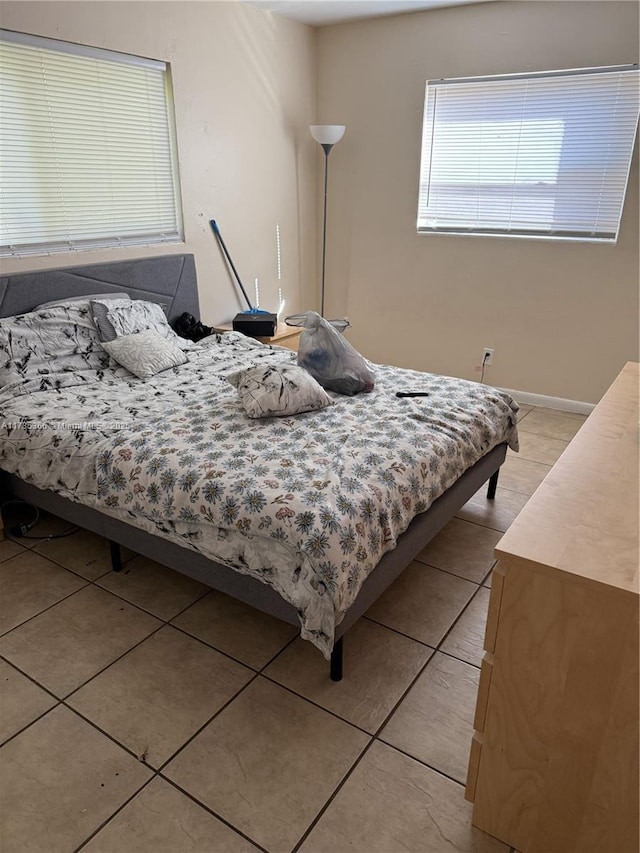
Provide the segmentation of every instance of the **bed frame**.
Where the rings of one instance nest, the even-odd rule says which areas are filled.
[[[166,255],[157,257],[12,275],[0,278],[0,316],[9,316],[33,310],[36,305],[61,297],[123,291],[135,298],[168,304],[167,315],[170,323],[186,311],[200,319],[194,255]],[[300,625],[296,609],[270,587],[251,577],[214,562],[202,555],[102,513],[98,509],[74,502],[53,492],[39,489],[5,472],[2,491],[106,538],[110,542],[113,570],[121,570],[120,546],[124,546],[293,625]],[[335,681],[342,679],[343,637],[347,631],[469,499],[489,480],[487,499],[495,498],[499,469],[506,456],[506,444],[501,444],[493,449],[468,470],[423,513],[416,517],[399,540],[396,548],[385,554],[364,583],[357,597],[336,629],[334,649],[330,660],[330,678]]]

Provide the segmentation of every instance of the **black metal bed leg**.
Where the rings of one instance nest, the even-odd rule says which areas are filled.
[[[489,481],[487,493],[487,499],[493,500],[495,497],[498,480],[499,474],[499,469],[494,472]]]
[[[118,572],[122,571],[123,566],[120,548],[119,544],[109,540],[112,569],[114,572]]]
[[[342,681],[343,671],[343,636],[335,642],[330,661],[330,677],[332,681],[337,682]]]

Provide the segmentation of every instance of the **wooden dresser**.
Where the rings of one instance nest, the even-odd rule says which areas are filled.
[[[628,363],[497,546],[498,563],[494,569],[466,793],[473,804],[473,824],[524,853],[633,853],[639,849],[639,686],[638,409],[639,365]]]

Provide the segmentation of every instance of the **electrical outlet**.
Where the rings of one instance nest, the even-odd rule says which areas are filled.
[[[487,347],[486,346],[483,350],[481,363],[483,366],[487,366],[492,365],[495,349]]]

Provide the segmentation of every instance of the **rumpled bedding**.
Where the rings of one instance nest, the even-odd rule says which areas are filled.
[[[0,467],[43,489],[49,489],[172,540],[270,585],[299,611],[302,635],[329,657],[335,630],[365,579],[418,513],[424,512],[461,474],[495,446],[504,442],[517,451],[516,402],[507,394],[481,384],[382,365],[372,365],[377,381],[373,392],[350,398],[331,393],[332,405],[323,410],[286,417],[248,418],[226,376],[244,367],[295,361],[295,352],[258,343],[237,333],[207,337],[188,352],[189,363],[144,380],[123,377],[120,371],[101,369],[89,380],[86,370],[76,384],[70,372],[57,388],[23,394],[0,392]],[[397,392],[420,391],[429,396],[397,398]]]

